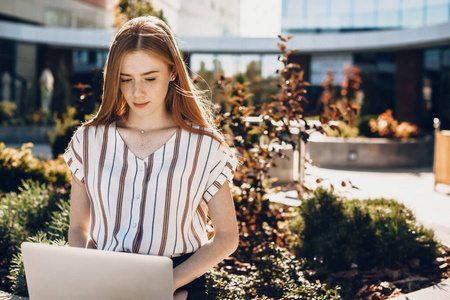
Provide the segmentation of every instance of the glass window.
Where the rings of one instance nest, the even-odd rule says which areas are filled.
[[[289,5],[292,0],[283,0],[282,3],[282,17],[284,18],[289,16]]]
[[[328,22],[327,22],[329,14],[328,13],[328,9],[327,0],[308,0],[306,7],[306,28],[328,28]]]
[[[221,68],[216,61],[214,54],[190,54],[190,70],[196,74],[191,74],[192,78],[197,76],[201,77],[200,81],[198,85],[201,90],[210,90],[210,85],[217,77],[220,74],[221,70],[216,68]]]
[[[450,1],[448,0],[426,0],[426,5],[428,6],[441,5],[450,4]]]
[[[271,101],[271,95],[274,95],[279,92],[279,88],[270,83],[274,81],[280,80],[280,76],[276,72],[276,70],[280,70],[283,68],[283,64],[277,59],[278,55],[276,54],[261,55],[261,80],[258,88],[258,84],[256,84],[254,89],[255,97],[253,97],[253,102],[254,104]],[[260,91],[257,91],[259,87]]]
[[[353,58],[350,53],[346,54],[313,54],[311,57],[311,78],[310,83],[317,86],[321,85],[322,82],[326,75],[326,72],[330,70],[335,74],[335,81],[338,85],[343,79],[342,72],[342,68],[347,64],[351,65],[353,62]]]
[[[395,74],[396,68],[396,66],[395,55],[391,53],[380,53],[377,58],[377,71],[380,73],[388,73]]]
[[[225,100],[219,91],[216,90],[212,84],[223,71],[227,77],[234,77],[239,74],[243,74],[249,83],[248,90],[254,96],[249,100],[254,104],[270,101],[270,96],[278,92],[278,89],[269,83],[279,78],[275,71],[282,68],[282,63],[277,60],[277,55],[273,54],[266,55],[252,54],[245,54],[241,55],[235,54],[191,54],[190,69],[205,80],[199,81],[198,86],[201,90],[206,91],[205,96],[210,97],[214,103],[223,103]]]
[[[238,55],[237,58],[237,72],[242,73],[246,73],[250,67],[251,69],[252,67],[252,72],[256,72],[256,69],[259,76],[261,72],[260,60],[260,56],[258,55]]]
[[[402,15],[401,19],[402,27],[419,27],[424,25],[425,10],[424,9],[424,0],[409,0],[407,1],[402,1],[402,5],[401,9],[402,11]]]
[[[442,65],[447,68],[450,68],[450,48],[448,48],[443,50],[442,61]]]
[[[449,12],[450,14],[450,5],[449,0],[428,0],[426,4],[427,4],[426,11],[426,25],[429,25],[445,23],[449,21],[450,19]]]
[[[233,76],[238,73],[238,57],[237,55],[229,54],[221,54],[216,57],[220,65],[220,69],[222,69],[226,77],[230,77]]]
[[[400,7],[399,4],[399,0],[377,0],[378,4],[376,8],[377,12],[377,17],[376,21],[377,26],[382,28],[391,27],[400,27],[399,17],[400,13],[399,12]]]
[[[283,19],[282,17],[283,28],[287,29],[300,28],[304,28],[306,23],[305,16],[305,0],[283,0]]]
[[[440,50],[438,49],[429,49],[424,52],[424,66],[426,70],[432,70],[436,71],[440,70]]]
[[[89,61],[89,55],[88,50],[74,50],[73,53],[73,62],[74,66],[81,65],[87,65]]]
[[[329,26],[332,28],[347,28],[351,27],[351,0],[336,0],[334,1],[330,1],[329,6],[331,13],[329,20]]]
[[[96,63],[95,67],[100,69],[101,68],[105,66],[105,64],[107,57],[108,52],[106,51],[96,51]]]
[[[192,54],[191,56],[190,63],[190,67],[192,71],[196,72],[202,68],[209,69],[209,70],[214,69],[214,55],[212,54]]]
[[[424,7],[424,0],[409,0],[405,1],[401,1],[402,7],[404,9],[418,8],[420,9]]]
[[[45,25],[51,27],[72,27],[72,16],[70,12],[52,9],[47,9],[45,12]]]
[[[283,65],[277,58],[278,55],[274,54],[269,54],[267,55],[262,55],[261,60],[261,74],[263,78],[273,77],[277,77],[276,70],[284,68],[283,67]]]
[[[363,1],[354,1],[354,27],[361,28],[366,28],[375,27],[375,1],[373,0],[367,0]]]

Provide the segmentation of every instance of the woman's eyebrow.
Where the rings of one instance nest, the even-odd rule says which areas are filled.
[[[157,73],[160,71],[154,70],[152,71],[150,71],[142,73],[139,75],[143,76],[155,73]],[[132,77],[130,76],[132,75],[124,73],[120,73],[121,76],[128,76]]]

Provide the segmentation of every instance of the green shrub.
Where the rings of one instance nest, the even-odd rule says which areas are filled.
[[[61,198],[54,192],[36,182],[29,181],[24,182],[19,194],[12,192],[3,196],[0,203],[0,234],[2,238],[0,241],[0,259],[7,269],[10,264],[10,275],[13,293],[24,296],[28,295],[23,267],[23,262],[19,247],[22,242],[27,240],[33,242],[52,244],[65,245],[67,240],[70,216],[70,205],[68,199]]]
[[[359,136],[359,132],[358,128],[354,127],[351,126],[342,121],[339,121],[337,128],[332,128],[328,126],[324,128],[326,135],[332,137],[347,137],[345,138],[353,137],[357,137]]]
[[[41,185],[37,182],[29,180],[23,183],[19,193],[13,192],[3,195],[0,201],[0,237],[0,261],[4,261],[9,262],[15,252],[17,247],[31,235],[35,234],[44,227],[46,223],[50,220],[50,213],[57,208],[56,202],[57,198],[56,193],[48,189],[45,184]]]
[[[66,163],[62,155],[60,155],[55,159],[44,161],[42,170],[44,174],[45,180],[47,183],[57,187],[68,187],[71,182],[71,172]]]
[[[31,148],[34,144],[30,143],[23,144],[20,149],[7,148],[4,143],[0,143],[0,178],[3,178],[0,182],[0,189],[4,192],[17,191],[23,180],[30,180],[43,182],[57,186],[66,186],[70,184],[71,177],[71,173],[64,160],[61,156],[54,160],[50,160],[44,161],[37,158],[32,154]]]
[[[310,264],[323,264],[328,268],[332,270],[339,270],[349,268],[350,262],[347,256],[349,245],[347,241],[349,236],[345,226],[344,204],[331,193],[321,189],[317,189],[311,199],[303,201],[300,207],[299,217],[293,220],[291,226],[291,230],[299,236],[294,245],[294,252],[297,257],[303,257],[307,259]]]
[[[358,201],[360,200],[346,201],[340,199],[331,192],[318,187],[312,198],[304,200],[299,209],[299,214],[290,226],[292,232],[299,237],[293,244],[293,249],[297,257],[306,258],[310,266],[317,267],[323,267],[332,272],[348,270],[355,267],[361,270],[369,270],[376,266],[380,267],[397,268],[407,265],[411,260],[419,260],[420,265],[430,264],[436,257],[437,242],[435,241],[433,232],[416,224],[416,220],[412,212],[403,205],[392,200],[381,199]]]
[[[360,135],[362,136],[369,137],[373,137],[377,136],[376,134],[372,132],[370,127],[369,124],[369,123],[371,119],[375,119],[379,116],[377,115],[364,115],[359,118],[357,122],[357,126],[359,130]]]
[[[77,126],[80,125],[80,121],[75,119],[76,108],[68,106],[66,112],[62,115],[62,119],[57,118],[56,113],[54,117],[55,119],[55,128],[54,132],[50,133],[50,143],[53,157],[58,157],[59,155],[64,153]]]
[[[3,100],[4,101],[0,101],[0,125],[5,126],[13,124],[13,120],[16,108],[16,104],[14,102]]]
[[[377,258],[377,263],[391,267],[405,264],[414,259],[419,259],[422,265],[431,264],[436,257],[436,253],[438,244],[435,239],[433,230],[424,228],[422,225],[418,225],[415,217],[411,210],[405,207],[406,206],[393,200],[381,199],[360,201],[356,200],[347,202],[349,207],[356,207],[367,212],[372,220],[371,225],[372,229],[378,240],[376,247],[372,250],[373,256]]]
[[[6,148],[4,143],[0,143],[0,179],[0,190],[5,192],[16,191],[21,184],[22,179],[23,180],[29,179],[37,181],[44,182],[45,177],[43,173],[43,162],[35,157],[34,156],[30,148],[34,145],[30,143],[23,144],[20,149]]]
[[[327,290],[325,286],[319,282],[313,283],[306,281],[303,277],[300,269],[304,261],[295,261],[290,253],[272,243],[261,247],[267,251],[261,259],[252,266],[250,275],[244,275],[230,274],[223,268],[217,270],[213,270],[207,273],[207,280],[208,294],[210,299],[318,299],[341,299],[336,288]]]
[[[43,109],[39,109],[25,116],[23,122],[27,125],[41,126],[46,125],[51,125],[52,123],[51,114]]]
[[[64,200],[57,204],[58,210],[52,212],[50,218],[50,222],[46,224],[46,228],[45,231],[48,236],[53,240],[62,240],[67,239],[68,235],[70,220],[70,202]]]
[[[13,257],[10,269],[10,278],[12,285],[12,291],[14,294],[26,297],[29,297],[23,261],[21,251],[18,253],[13,255]],[[39,231],[36,235],[27,239],[28,242],[40,243],[49,244],[60,246],[65,246],[67,243],[65,239],[58,239],[50,240],[47,235],[43,231]]]

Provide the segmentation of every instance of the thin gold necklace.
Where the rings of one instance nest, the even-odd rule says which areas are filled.
[[[140,131],[143,135],[145,132],[145,130],[140,129],[130,126],[129,122],[125,119],[125,121],[124,119],[125,123],[127,126],[129,128],[136,131]]]

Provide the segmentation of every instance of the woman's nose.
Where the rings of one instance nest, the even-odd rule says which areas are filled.
[[[135,98],[140,97],[144,95],[144,91],[142,83],[138,82],[137,81],[134,85],[133,94]]]

